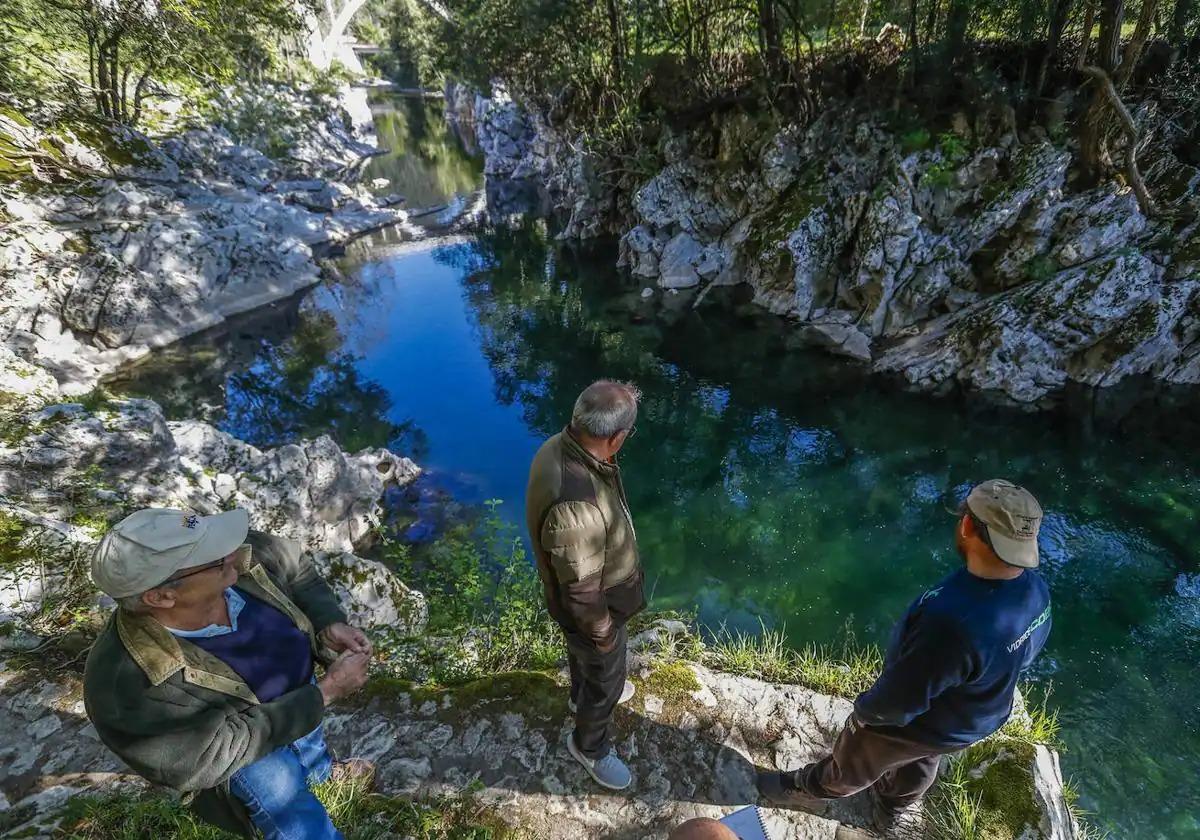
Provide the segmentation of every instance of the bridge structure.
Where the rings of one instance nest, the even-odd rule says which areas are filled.
[[[347,35],[347,28],[355,16],[368,4],[368,0],[324,0],[324,9],[319,13],[306,10],[302,12],[308,28],[307,47],[308,57],[312,64],[320,69],[327,69],[337,62],[342,64],[352,73],[365,74],[359,56],[380,53],[384,49],[378,45],[358,43],[354,38]],[[431,13],[449,23],[452,19],[447,9],[437,0],[422,0],[422,4]]]

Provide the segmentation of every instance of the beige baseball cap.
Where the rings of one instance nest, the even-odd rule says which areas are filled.
[[[177,572],[216,561],[236,551],[245,541],[249,527],[249,514],[242,508],[206,517],[182,510],[150,508],[129,515],[106,533],[94,552],[91,565],[92,579],[99,588],[114,599],[138,594],[161,584]]]
[[[966,500],[966,505],[974,516],[986,526],[988,537],[994,550],[1001,560],[1011,565],[1026,568],[1037,568],[1039,564],[1037,537],[1043,515],[1042,507],[1028,490],[1005,480],[993,479],[979,484],[972,489]]]

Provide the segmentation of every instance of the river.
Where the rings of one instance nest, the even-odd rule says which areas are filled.
[[[661,312],[640,297],[640,285],[611,269],[612,250],[576,254],[556,244],[543,222],[532,221],[459,238],[408,244],[382,233],[353,247],[342,263],[344,279],[168,349],[115,382],[118,389],[155,397],[175,416],[205,414],[226,430],[262,446],[329,432],[347,449],[390,444],[431,471],[424,483],[469,504],[498,498],[511,520],[521,520],[527,464],[541,441],[561,428],[581,387],[601,376],[633,380],[645,393],[638,431],[622,456],[654,607],[696,609],[702,624],[749,630],[783,627],[795,642],[838,643],[849,630],[860,641],[881,642],[910,600],[957,565],[951,511],[973,481],[1008,477],[1034,490],[1047,512],[1040,543],[1055,610],[1053,639],[1031,676],[1062,714],[1065,770],[1098,823],[1120,838],[1200,838],[1200,673],[1200,565],[1193,545],[1200,502],[1199,455],[1137,425],[1109,429],[1058,416],[1028,416],[981,407],[975,401],[903,394],[826,355],[788,349],[786,326],[729,293],[711,296],[698,311],[670,298]],[[482,180],[480,165],[464,153],[434,102],[376,102],[380,138],[394,153],[370,162],[366,178],[383,177],[415,207],[466,201]]]

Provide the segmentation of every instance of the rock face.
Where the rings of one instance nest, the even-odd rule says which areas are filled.
[[[567,220],[559,238],[588,238],[604,233],[614,207],[613,197],[597,185],[594,170],[597,160],[584,150],[579,138],[567,135],[556,128],[539,112],[522,109],[501,84],[495,84],[491,96],[485,97],[473,88],[448,80],[445,91],[448,117],[469,150],[477,149],[484,154],[489,217],[494,221],[501,221],[517,213],[554,213]]]
[[[196,421],[166,423],[157,404],[146,400],[119,400],[91,411],[78,404],[56,404],[24,417],[25,435],[16,442],[0,444],[0,490],[7,514],[28,522],[42,544],[27,568],[6,569],[0,583],[0,612],[17,618],[34,613],[67,584],[100,535],[96,531],[69,525],[82,514],[114,520],[130,510],[146,506],[175,507],[209,514],[237,506],[249,511],[252,527],[298,541],[331,576],[345,609],[366,626],[390,625],[417,632],[426,620],[425,600],[379,564],[353,555],[379,521],[379,501],[388,482],[408,483],[420,472],[411,461],[384,450],[366,450],[354,455],[344,454],[328,436],[263,451]],[[47,577],[43,565],[58,571]]]
[[[797,767],[827,754],[851,709],[851,702],[801,688],[719,673],[695,664],[661,659],[660,642],[677,630],[665,622],[631,643],[630,674],[639,691],[630,703],[616,710],[615,750],[629,762],[634,778],[632,790],[619,796],[606,795],[565,751],[573,722],[567,706],[567,674],[505,673],[445,691],[416,690],[379,679],[367,692],[329,711],[324,724],[334,754],[376,761],[379,793],[407,798],[468,794],[515,826],[548,840],[608,837],[664,838],[670,829],[693,816],[720,817],[756,802],[755,770]],[[65,797],[79,790],[139,784],[96,741],[83,720],[77,685],[68,681],[31,683],[5,676],[0,668],[0,726],[14,734],[0,768],[0,792],[11,805],[12,824],[51,824]],[[833,803],[822,814],[760,807],[760,815],[772,837],[794,840],[867,840],[871,806],[868,794]],[[1042,823],[1017,829],[1025,840],[1073,840],[1076,834],[1061,795],[1061,780],[1051,753],[1040,749],[1027,795],[1037,798],[1046,815]],[[1004,796],[1019,795],[1008,775]],[[919,812],[910,816],[918,828],[924,819]]]
[[[475,105],[511,142],[483,144],[492,172],[522,171],[560,187],[555,207],[569,217],[562,237],[579,238],[613,231],[621,235],[618,265],[666,290],[747,283],[760,306],[796,321],[796,341],[857,359],[920,390],[941,392],[957,388],[981,392],[998,401],[1033,408],[1051,405],[1070,382],[1098,388],[1141,376],[1169,386],[1200,384],[1200,273],[1195,244],[1200,214],[1200,172],[1159,149],[1148,167],[1152,186],[1186,225],[1148,220],[1141,214],[1131,191],[1113,182],[1071,195],[1066,186],[1072,154],[1035,133],[1021,138],[1005,127],[990,135],[967,127],[914,149],[853,102],[826,110],[805,130],[789,125],[768,138],[735,117],[691,135],[666,135],[658,152],[665,166],[637,188],[623,208],[577,165],[584,154],[550,155],[559,137],[537,113],[527,114],[507,99]],[[592,212],[586,224],[568,197],[587,195]]]
[[[336,111],[287,139],[283,160],[271,159],[253,147],[236,143],[225,128],[193,129],[158,143],[134,134],[117,140],[136,161],[106,174],[97,167],[95,179],[70,192],[0,193],[0,215],[8,218],[0,237],[0,339],[18,355],[51,371],[66,394],[86,393],[105,374],[124,361],[218,323],[226,317],[290,295],[320,280],[316,258],[323,250],[378,227],[405,224],[405,211],[377,204],[368,191],[311,176],[339,173],[373,150],[350,135]],[[0,136],[36,149],[47,140],[35,130],[0,114]]]

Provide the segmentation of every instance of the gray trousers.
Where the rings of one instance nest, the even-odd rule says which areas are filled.
[[[571,681],[571,698],[576,704],[575,730],[573,736],[577,747],[584,756],[593,759],[603,758],[611,749],[611,723],[612,715],[623,690],[626,677],[626,660],[627,634],[623,625],[616,634],[616,642],[611,652],[603,653],[587,638],[564,630]]]
[[[941,756],[959,751],[958,747],[944,748],[925,745],[863,725],[852,714],[836,742],[831,755],[797,771],[794,783],[798,789],[812,796],[828,799],[847,797],[871,787],[885,807],[899,809],[920,799],[936,779]]]

